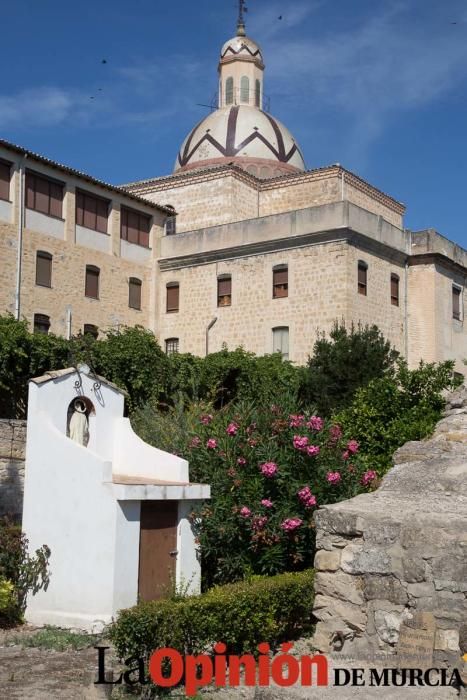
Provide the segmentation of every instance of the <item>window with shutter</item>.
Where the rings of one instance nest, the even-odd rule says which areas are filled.
[[[10,200],[10,193],[11,171],[11,164],[5,161],[0,161],[0,199],[8,201]]]
[[[165,340],[165,350],[167,355],[171,355],[179,352],[179,339],[177,338],[170,338]]]
[[[453,286],[452,289],[452,315],[454,319],[459,320],[461,319],[461,289],[457,287]]]
[[[99,282],[100,272],[99,268],[89,265],[86,266],[85,279],[85,296],[90,298],[99,299]]]
[[[391,292],[391,304],[395,306],[399,306],[399,277],[395,274],[391,274],[390,280]]]
[[[362,295],[367,295],[367,275],[368,265],[363,261],[358,261],[358,293]]]
[[[141,310],[142,286],[142,282],[137,278],[129,278],[129,307],[137,310]]]
[[[34,333],[44,334],[48,334],[50,326],[50,317],[46,315],[42,314],[34,314]]]
[[[280,352],[283,360],[289,360],[289,327],[277,327],[273,329],[273,352]]]
[[[63,202],[64,184],[41,176],[31,171],[26,171],[26,208],[57,218],[62,218]]]
[[[224,275],[219,277],[218,278],[218,286],[217,303],[218,307],[230,306],[232,299],[232,290],[231,275]]]
[[[167,313],[173,313],[179,311],[179,283],[169,283],[166,289],[167,293],[166,308]]]
[[[84,324],[83,333],[84,335],[88,335],[92,336],[95,340],[97,340],[99,332],[98,328],[96,325],[90,324]]]
[[[151,217],[143,213],[125,207],[121,207],[121,239],[140,246],[149,247],[149,239],[151,224]]]
[[[108,223],[109,200],[100,198],[83,191],[76,191],[76,224],[102,233],[107,233]]]
[[[288,267],[284,265],[273,267],[273,298],[283,298],[288,297]]]
[[[43,251],[38,251],[36,255],[36,285],[47,287],[51,287],[52,263],[52,256],[50,253]]]

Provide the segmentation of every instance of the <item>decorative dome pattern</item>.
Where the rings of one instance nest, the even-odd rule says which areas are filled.
[[[259,45],[248,37],[244,36],[235,36],[226,42],[221,49],[221,62],[232,57],[241,57],[258,60],[263,65],[263,58]]]
[[[207,116],[192,130],[181,146],[175,165],[175,171],[232,162],[261,177],[269,177],[289,172],[305,170],[305,163],[298,145],[286,127],[267,113],[253,107],[236,105],[220,109]]]

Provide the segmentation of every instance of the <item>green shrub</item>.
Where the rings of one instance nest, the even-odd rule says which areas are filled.
[[[0,616],[2,615],[6,617],[10,617],[10,612],[14,605],[15,600],[14,595],[14,587],[12,583],[6,579],[0,576]]]
[[[229,653],[255,652],[259,642],[268,642],[273,645],[285,640],[295,639],[310,628],[313,602],[313,572],[309,570],[299,573],[288,573],[273,577],[254,577],[247,581],[213,588],[204,594],[177,600],[164,600],[142,603],[130,609],[119,612],[117,620],[110,628],[110,638],[122,658],[133,656],[147,658],[157,649],[168,647],[178,650],[181,654],[198,653],[208,653],[216,642],[225,642]]]
[[[3,620],[7,622],[21,621],[24,613],[28,593],[36,594],[42,588],[46,589],[49,581],[48,564],[51,550],[45,545],[37,549],[32,557],[28,552],[28,541],[26,537],[21,531],[20,527],[11,523],[8,518],[0,519],[0,581],[5,580],[13,586],[9,605],[4,610],[0,610],[0,622]]]
[[[344,324],[336,322],[327,339],[325,333],[320,334],[314,345],[313,353],[302,373],[300,394],[305,403],[314,404],[320,415],[329,416],[332,412],[343,409],[350,404],[357,389],[366,386],[371,380],[382,377],[387,374],[391,375],[399,354],[383,336],[376,326],[351,325],[349,330]]]

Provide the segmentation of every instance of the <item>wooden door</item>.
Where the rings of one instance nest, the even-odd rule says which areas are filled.
[[[138,593],[141,600],[146,601],[166,597],[175,578],[178,513],[178,501],[141,501],[140,549],[139,564],[139,576]]]

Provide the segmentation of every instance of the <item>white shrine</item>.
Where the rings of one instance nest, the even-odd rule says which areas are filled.
[[[51,550],[49,587],[28,598],[26,618],[29,623],[94,629],[111,621],[119,610],[136,604],[138,600],[150,600],[165,596],[171,586],[181,585],[192,594],[200,591],[200,566],[194,535],[189,517],[196,502],[210,497],[210,486],[189,483],[188,461],[151,447],[133,432],[129,419],[124,417],[124,393],[116,386],[91,372],[87,365],[48,373],[30,381],[29,392],[23,522],[23,530],[28,538],[31,552],[45,543]]]

